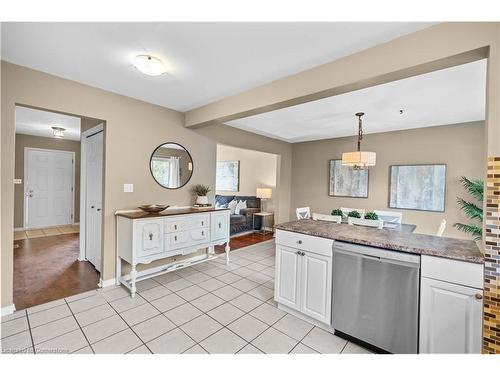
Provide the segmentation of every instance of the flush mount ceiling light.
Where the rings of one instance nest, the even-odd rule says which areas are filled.
[[[138,70],[147,75],[154,76],[158,76],[163,74],[166,72],[166,68],[162,61],[155,57],[148,55],[139,55],[135,57],[134,65]]]
[[[360,151],[361,141],[363,137],[362,122],[361,118],[364,114],[363,112],[359,112],[354,115],[358,117],[358,132],[357,151],[350,152],[346,152],[342,154],[342,165],[347,166],[354,167],[354,169],[365,169],[371,166],[376,166],[376,152]]]
[[[61,127],[51,127],[53,131],[53,136],[56,138],[64,138],[64,131],[66,131],[66,129]]]

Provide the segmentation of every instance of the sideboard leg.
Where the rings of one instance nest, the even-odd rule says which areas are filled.
[[[226,263],[228,266],[229,262],[229,258],[230,248],[229,243],[226,243],[225,249],[226,255]]]
[[[118,255],[116,259],[116,264],[115,281],[115,285],[119,286],[122,283],[120,282],[121,276],[121,259]]]
[[[215,254],[215,248],[212,244],[212,246],[209,246],[208,249],[208,253],[211,254]]]
[[[130,283],[131,285],[131,290],[130,288],[131,293],[131,297],[134,298],[136,293],[136,279],[137,275],[136,266],[132,264],[132,268],[130,273],[131,279]]]

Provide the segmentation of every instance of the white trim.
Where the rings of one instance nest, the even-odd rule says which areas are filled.
[[[1,308],[1,315],[2,317],[8,315],[13,314],[16,310],[14,304],[12,304]]]
[[[34,229],[47,229],[54,228],[62,226],[71,225],[80,225],[80,222],[74,222],[70,224],[65,224],[52,226],[34,227],[28,228],[24,227],[20,227],[14,228],[14,232],[25,231],[31,230]]]
[[[115,280],[117,280],[114,278],[112,279],[105,280],[99,279],[98,287],[101,288],[103,288],[111,286],[114,286],[116,282]]]
[[[71,151],[60,150],[29,147],[24,147],[24,173],[23,206],[23,214],[24,230],[35,229],[41,227],[32,227],[28,226],[28,211],[27,202],[28,180],[28,160],[27,155],[30,150],[36,151],[40,151],[56,153],[63,153],[72,155],[72,198],[70,208],[70,223],[59,225],[69,225],[74,224],[75,217],[74,216],[75,212],[74,208],[75,202],[75,171],[76,161],[75,152]],[[49,226],[53,227],[54,225]]]
[[[79,238],[80,242],[80,251],[78,259],[80,261],[86,261],[86,246],[85,241],[86,225],[86,142],[83,141],[89,136],[95,134],[104,130],[104,124],[101,123],[96,126],[81,133],[80,138],[81,147],[80,150],[80,234]],[[103,249],[101,243],[101,264],[104,258]],[[103,171],[104,169],[104,151],[103,153]],[[103,148],[105,140],[103,137]],[[103,197],[104,195],[104,191],[102,191]],[[102,188],[104,185],[104,180],[103,182]]]

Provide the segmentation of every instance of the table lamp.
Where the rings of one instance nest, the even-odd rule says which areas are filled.
[[[261,199],[262,200],[260,201],[264,201],[271,198],[272,196],[272,189],[270,188],[257,188],[256,191],[256,197]],[[262,202],[261,207],[261,212],[263,212],[263,205],[264,203]]]

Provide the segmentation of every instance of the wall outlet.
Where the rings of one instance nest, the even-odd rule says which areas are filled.
[[[123,187],[123,191],[127,193],[132,193],[134,190],[134,185],[132,184],[124,184]]]

